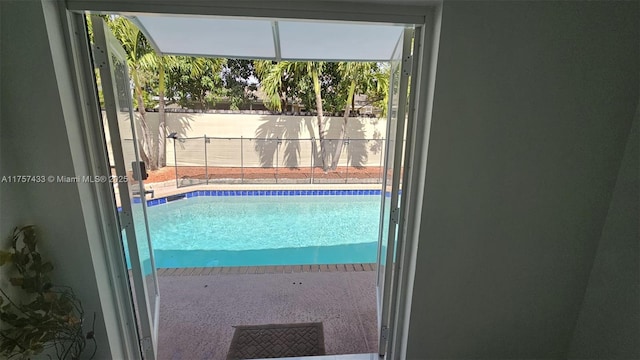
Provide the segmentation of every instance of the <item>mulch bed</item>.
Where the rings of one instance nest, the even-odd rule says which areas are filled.
[[[351,167],[339,167],[334,170],[330,170],[325,173],[321,168],[279,168],[256,168],[212,167],[207,168],[198,166],[190,167],[180,166],[177,171],[179,179],[207,179],[205,178],[214,179],[272,179],[276,178],[297,179],[307,179],[312,177],[319,179],[380,179],[382,172],[381,167],[363,167],[359,168]],[[167,181],[176,179],[176,169],[170,165],[161,169],[153,171],[149,171],[149,176],[145,183],[154,183]]]

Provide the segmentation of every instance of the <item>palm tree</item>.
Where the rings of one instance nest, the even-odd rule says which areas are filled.
[[[158,167],[162,167],[166,166],[166,115],[165,111],[166,99],[166,71],[179,67],[184,69],[188,69],[190,76],[195,77],[202,76],[205,70],[206,62],[211,60],[202,58],[179,56],[156,56],[150,57],[145,65],[154,66],[158,74],[158,112],[159,116],[158,131],[158,137],[157,141],[153,143],[152,153],[157,154],[157,163]]]
[[[127,62],[134,85],[134,94],[140,116],[140,126],[142,134],[141,145],[143,159],[148,168],[153,170],[166,166],[166,116],[165,112],[166,74],[167,69],[178,67],[188,68],[191,76],[196,77],[201,76],[205,69],[205,64],[209,59],[189,57],[163,56],[157,55],[149,44],[141,31],[126,18],[117,16],[107,19],[107,23],[116,37],[121,43],[127,54]],[[159,115],[158,130],[158,137],[154,141],[149,130],[144,103],[144,90],[151,81],[154,73],[158,73],[158,111]]]
[[[317,117],[318,138],[320,146],[320,158],[323,170],[327,172],[328,166],[327,161],[325,141],[325,123],[323,113],[323,109],[320,79],[324,62],[302,62],[282,61],[277,63],[273,63],[269,61],[255,61],[256,73],[260,79],[260,83],[261,89],[267,97],[266,105],[271,109],[281,111],[285,110],[288,103],[288,99],[293,99],[298,95],[296,87],[304,78],[310,79],[313,87]]]
[[[157,66],[157,56],[140,30],[124,17],[116,16],[107,19],[107,24],[122,45],[127,54],[127,64],[133,81],[134,91],[134,96],[140,116],[140,121],[141,137],[139,140],[139,146],[142,150],[141,155],[145,163],[149,169],[154,170],[158,168],[158,151],[153,152],[154,145],[145,115],[146,113],[144,102],[144,88],[148,82],[150,77],[149,70]]]
[[[320,143],[320,157],[323,171],[327,171],[328,166],[327,161],[325,141],[325,131],[323,115],[323,111],[321,91],[321,85],[319,80],[323,65],[323,62],[306,62],[305,64],[308,72],[310,73],[312,79],[315,96],[316,109],[317,113],[317,117],[318,135]]]
[[[174,65],[175,58],[171,56],[162,56],[157,63],[159,77],[158,78],[158,95],[159,99],[158,106],[159,121],[158,128],[158,141],[154,143],[154,147],[153,151],[157,156],[158,167],[166,167],[166,125],[165,102],[165,93],[166,89],[165,74],[165,67]]]
[[[305,63],[299,63],[288,61],[283,61],[276,63],[266,60],[258,60],[254,62],[256,74],[259,77],[261,89],[267,97],[265,104],[269,109],[276,111],[286,111],[290,99],[293,101],[297,94],[298,83],[302,77],[306,76],[304,69],[301,65]]]
[[[377,64],[373,63],[351,62],[344,62],[337,64],[343,81],[348,83],[347,92],[345,100],[345,105],[344,116],[339,137],[332,158],[331,169],[336,170],[343,148],[347,127],[348,119],[352,110],[354,110],[354,101],[356,88],[361,93],[365,93],[376,83],[375,79],[375,75],[378,69]]]

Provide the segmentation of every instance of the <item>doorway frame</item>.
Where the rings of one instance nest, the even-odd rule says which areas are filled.
[[[411,75],[416,91],[410,94],[414,106],[408,109],[409,123],[405,148],[409,156],[404,162],[403,191],[407,196],[401,205],[400,216],[403,226],[399,229],[398,254],[392,288],[391,318],[393,326],[385,359],[405,359],[406,352],[419,231],[421,223],[430,130],[442,11],[440,2],[418,6],[359,3],[318,2],[246,1],[236,3],[216,1],[192,0],[184,3],[156,0],[134,0],[127,2],[103,0],[69,0],[61,8],[58,15],[67,38],[67,56],[75,69],[74,76],[85,138],[85,154],[79,154],[87,159],[93,176],[110,172],[106,150],[106,142],[100,125],[101,117],[93,72],[90,44],[85,28],[84,12],[110,13],[135,12],[224,16],[237,16],[261,18],[269,17],[311,20],[347,21],[381,23],[400,23],[415,26],[418,40],[415,44],[413,55],[418,57]],[[111,288],[111,293],[99,294],[104,310],[112,312],[113,320],[107,327],[110,348],[114,357],[133,359],[141,357],[133,309],[133,303],[122,259],[122,250],[112,239],[120,237],[116,232],[117,213],[109,183],[94,183],[93,187],[94,203],[101,220],[100,232],[103,248],[91,255],[105,258],[109,270],[107,276],[96,280]]]

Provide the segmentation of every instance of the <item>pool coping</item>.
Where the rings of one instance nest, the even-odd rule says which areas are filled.
[[[256,197],[301,196],[381,196],[381,189],[376,189],[311,189],[307,190],[301,189],[294,190],[288,189],[270,189],[266,190],[193,190],[146,200],[147,207],[165,204],[173,201],[187,198],[202,197]],[[137,204],[142,202],[141,197],[135,195],[131,201]]]
[[[200,184],[187,186],[177,187],[173,184],[167,186],[164,184],[155,183],[145,184],[145,190],[153,190],[158,197],[162,197],[186,192],[204,190],[334,190],[338,189],[343,190],[378,190],[382,189],[382,184],[341,184],[337,183],[321,184],[294,184],[290,183],[268,184],[233,184],[229,183],[225,184]]]
[[[263,266],[237,266],[215,267],[195,267],[173,268],[157,268],[158,276],[193,276],[216,275],[247,274],[275,274],[298,273],[323,272],[353,272],[376,271],[376,263],[353,263],[351,264],[325,264],[303,265],[285,265]]]

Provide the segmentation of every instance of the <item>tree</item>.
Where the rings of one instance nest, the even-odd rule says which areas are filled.
[[[343,62],[338,64],[338,68],[341,76],[341,83],[346,86],[346,94],[343,98],[344,110],[343,121],[338,141],[333,154],[330,169],[336,170],[343,148],[344,142],[346,138],[346,134],[348,119],[354,109],[354,102],[356,90],[360,93],[368,93],[379,90],[378,85],[379,83],[377,75],[379,69],[376,63],[354,62]]]
[[[324,171],[336,168],[342,151],[349,114],[354,110],[354,98],[356,93],[365,94],[372,104],[382,109],[385,115],[388,98],[388,84],[389,68],[387,64],[367,63],[339,63],[282,61],[278,62],[167,56],[158,56],[138,29],[124,17],[107,17],[107,22],[127,53],[127,60],[134,87],[134,101],[138,109],[141,134],[139,141],[142,157],[149,169],[153,170],[166,165],[166,117],[165,110],[166,96],[186,108],[197,107],[204,110],[211,108],[222,97],[229,99],[231,109],[239,109],[255,99],[253,92],[257,87],[250,81],[254,76],[259,79],[261,88],[267,97],[265,104],[269,109],[286,112],[290,106],[291,113],[299,113],[301,106],[316,111],[319,147],[319,157]],[[330,167],[325,144],[325,123],[324,114],[327,110],[331,114],[343,113],[344,117],[338,143],[331,157]],[[147,123],[145,105],[152,102],[149,95],[157,90],[159,119],[157,139],[153,139]],[[314,145],[314,154],[317,154],[317,145]]]
[[[207,67],[210,63],[216,63],[216,61],[206,61],[209,59],[190,57],[162,56],[157,63],[158,79],[158,96],[159,100],[158,107],[159,118],[158,133],[157,145],[153,150],[158,154],[158,166],[162,167],[166,166],[166,128],[165,95],[167,88],[166,73],[168,69],[170,76],[176,69],[184,74],[184,78],[187,82],[192,79],[196,81],[198,79],[202,80],[203,74],[208,70]],[[176,86],[172,81],[171,85],[175,90]],[[219,63],[221,59],[216,59]]]
[[[216,101],[221,97],[222,81],[220,74],[225,63],[225,59],[202,58],[180,56],[182,57],[176,57],[177,61],[169,70],[167,76],[167,94],[181,106],[185,108],[198,108],[202,110],[208,109],[214,106]]]
[[[253,92],[257,89],[256,85],[252,80],[255,76],[255,71],[253,61],[249,60],[235,59],[228,59],[222,70],[221,75],[224,91],[224,96],[229,100],[231,109],[236,110],[245,107],[257,99]]]
[[[289,105],[299,102],[299,96],[300,89],[304,87],[300,82],[305,78],[304,69],[297,63],[287,61],[275,62],[264,60],[258,60],[254,62],[255,72],[260,82],[260,88],[267,97],[265,101],[265,106],[269,109],[276,111],[286,112]]]
[[[319,78],[321,90],[324,113],[332,115],[338,114],[345,108],[343,103],[345,90],[338,62],[325,62],[323,65],[322,72]],[[314,108],[315,99],[310,106],[310,108]]]
[[[106,17],[107,23],[115,36],[121,43],[127,55],[127,63],[134,86],[134,102],[137,106],[140,119],[141,138],[139,144],[143,160],[149,170],[155,170],[166,165],[166,120],[165,107],[167,88],[167,70],[170,77],[174,69],[182,70],[186,79],[200,79],[200,81],[214,79],[213,82],[219,83],[217,74],[223,61],[222,59],[209,59],[189,57],[163,56],[158,56],[154,51],[140,30],[127,19],[122,16]],[[157,139],[153,139],[147,121],[145,104],[150,104],[150,92],[154,91],[153,85],[157,86],[159,122]],[[209,70],[212,77],[201,76]]]
[[[256,62],[256,74],[259,76],[261,88],[267,97],[266,107],[280,111],[286,110],[287,103],[304,99],[308,99],[309,93],[305,85],[310,82],[313,93],[313,103],[316,110],[318,135],[320,147],[320,158],[323,170],[327,172],[328,166],[327,161],[325,141],[325,125],[323,108],[321,79],[324,62],[301,62],[283,61],[276,63],[265,61]]]
[[[159,115],[158,136],[158,141],[153,143],[158,145],[154,147],[154,153],[157,153],[157,157],[158,167],[162,167],[166,166],[166,125],[165,102],[165,72],[166,62],[168,61],[168,57],[162,56],[158,62],[158,70],[159,74],[158,83],[158,95],[159,99],[158,110]]]
[[[139,146],[142,158],[148,168],[154,170],[158,168],[158,153],[153,151],[154,143],[147,123],[144,96],[144,89],[151,77],[150,70],[157,66],[157,56],[140,30],[124,17],[116,16],[107,18],[107,24],[122,45],[127,55],[127,64],[133,81],[134,91],[134,99],[137,105],[140,121],[141,137],[139,140]]]
[[[158,131],[158,136],[157,141],[153,143],[153,153],[157,155],[157,161],[158,167],[166,167],[166,138],[167,134],[166,129],[165,99],[166,87],[166,68],[170,69],[179,66],[179,58],[172,56],[162,56],[157,59],[156,65],[158,73],[158,112],[159,116]]]
[[[373,105],[381,110],[380,117],[386,117],[389,97],[389,82],[391,74],[391,69],[388,63],[377,63],[375,69],[371,75],[366,78],[366,86],[363,92],[366,96],[369,104]]]
[[[278,111],[285,111],[290,104],[301,103],[308,109],[316,108],[318,136],[320,144],[320,157],[324,171],[336,169],[343,149],[349,115],[355,110],[355,94],[365,94],[371,104],[381,108],[384,116],[386,112],[388,98],[389,70],[388,64],[353,62],[332,63],[316,62],[300,62],[282,61],[277,63],[269,61],[255,61],[255,72],[260,81],[260,87],[267,97],[265,104],[268,108]],[[330,113],[344,113],[338,142],[331,155],[331,164],[328,164],[328,156],[325,144],[325,127],[324,112],[325,108]]]
[[[320,157],[323,171],[327,172],[327,158],[325,142],[325,131],[323,115],[323,106],[322,102],[320,78],[323,64],[322,62],[306,62],[305,64],[308,72],[310,73],[313,83],[313,87],[315,95],[315,99],[317,115],[318,134],[320,143]]]

